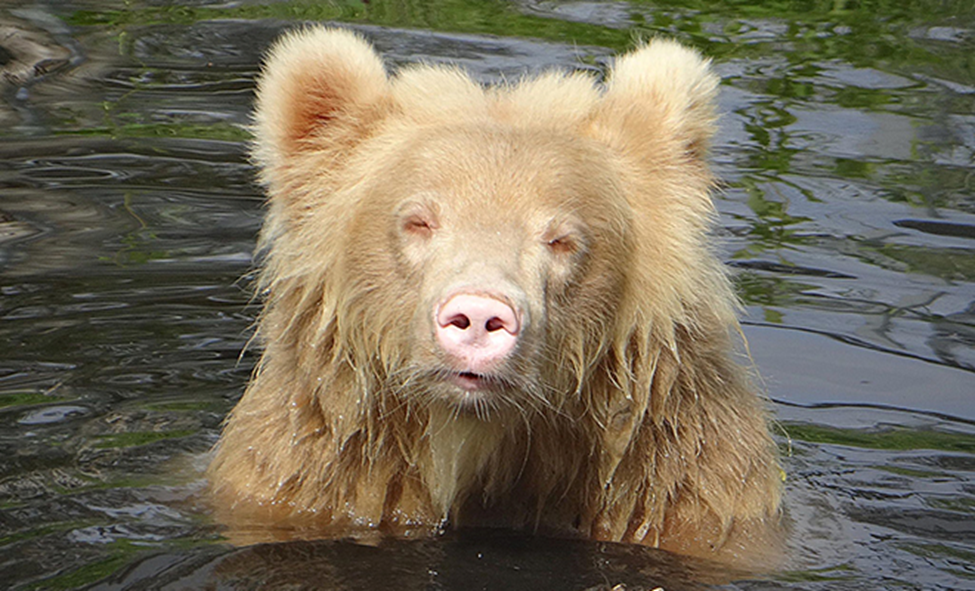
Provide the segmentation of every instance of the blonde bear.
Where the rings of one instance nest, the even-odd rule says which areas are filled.
[[[227,421],[208,473],[219,519],[238,531],[272,526],[290,536],[431,535],[446,527],[495,526],[648,545],[693,555],[733,560],[774,539],[780,520],[780,470],[763,403],[734,356],[739,335],[737,304],[724,268],[709,247],[712,179],[705,158],[715,119],[713,104],[718,82],[707,61],[673,41],[655,40],[617,59],[602,85],[587,73],[551,72],[516,83],[484,88],[456,67],[417,65],[388,76],[380,57],[362,37],[344,30],[312,28],[287,35],[273,47],[259,82],[253,154],[269,196],[260,287],[266,303],[257,331],[264,350],[248,388]]]

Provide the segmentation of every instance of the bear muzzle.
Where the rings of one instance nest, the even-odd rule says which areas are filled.
[[[436,342],[453,370],[449,381],[465,390],[481,389],[491,381],[490,375],[509,359],[517,347],[522,336],[524,314],[505,298],[497,294],[460,292],[452,295],[437,307],[434,323]]]

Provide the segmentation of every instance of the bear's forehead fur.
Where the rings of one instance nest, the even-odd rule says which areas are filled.
[[[373,221],[383,225],[405,202],[418,202],[433,208],[443,228],[464,235],[467,240],[497,240],[502,244],[511,239],[533,238],[541,240],[564,223],[573,223],[584,233],[597,233],[599,245],[622,240],[629,226],[630,208],[612,173],[612,162],[594,143],[559,132],[517,129],[491,122],[480,124],[449,124],[416,131],[392,145],[383,167],[375,169],[375,152],[368,143],[364,147],[361,193],[355,206],[385,217]]]

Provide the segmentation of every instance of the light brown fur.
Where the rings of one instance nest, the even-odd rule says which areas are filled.
[[[267,256],[260,283],[267,302],[258,333],[265,350],[250,385],[229,418],[208,473],[221,519],[241,530],[255,524],[286,525],[323,538],[373,530],[402,535],[433,532],[444,525],[505,525],[647,544],[686,553],[723,558],[739,554],[777,528],[780,511],[780,472],[761,400],[731,354],[737,337],[736,302],[722,266],[709,249],[712,180],[704,158],[713,126],[717,79],[696,53],[660,39],[618,59],[602,88],[587,74],[550,73],[509,86],[484,89],[457,69],[418,65],[389,78],[370,46],[353,33],[316,28],[287,36],[273,48],[259,86],[254,154],[271,199],[262,241]],[[533,320],[504,370],[506,385],[494,396],[463,404],[436,379],[442,359],[429,329],[430,305],[453,284],[458,256],[482,266],[485,285],[514,285],[525,293],[525,313]],[[411,207],[436,223],[433,229],[409,226]]]

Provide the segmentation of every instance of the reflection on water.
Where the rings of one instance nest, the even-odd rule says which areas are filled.
[[[152,589],[170,590],[203,588],[215,584],[228,589],[378,589],[393,588],[411,591],[434,589],[611,589],[606,580],[629,589],[657,589],[664,583],[669,591],[702,590],[707,584],[727,580],[729,574],[702,562],[691,561],[658,550],[632,545],[532,538],[508,533],[472,530],[460,534],[453,532],[435,540],[384,540],[373,546],[343,541],[294,541],[282,544],[262,544],[224,552],[208,548],[152,556],[136,563],[132,569],[110,578],[102,587],[139,585],[151,580]]]
[[[230,550],[196,503],[199,465],[252,368],[252,353],[242,354],[256,309],[247,290],[254,239],[261,220],[261,197],[245,155],[246,126],[260,54],[275,36],[300,21],[337,19],[359,26],[396,65],[415,61],[458,62],[488,82],[552,66],[599,69],[638,35],[670,34],[709,52],[723,78],[721,131],[713,151],[724,186],[719,198],[721,244],[747,308],[745,334],[774,401],[788,473],[788,501],[796,532],[791,570],[766,581],[741,581],[729,588],[852,589],[895,588],[960,589],[975,581],[975,216],[975,10],[970,2],[643,2],[454,1],[412,2],[150,2],[77,0],[0,6],[0,268],[0,576],[15,588],[150,588],[295,586],[461,588],[480,580],[486,588],[587,588],[624,582],[631,588],[686,588],[714,580],[706,567],[657,553],[605,545],[478,535],[368,546],[306,542]]]

